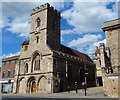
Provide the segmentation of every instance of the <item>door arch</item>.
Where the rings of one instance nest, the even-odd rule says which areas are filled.
[[[42,77],[41,79],[40,77],[39,84],[39,93],[46,93],[47,91],[47,81],[46,77]]]
[[[35,77],[31,77],[28,79],[27,86],[27,93],[36,93],[37,88],[36,87],[36,81]]]
[[[22,77],[19,81],[19,86],[18,90],[20,94],[25,93],[26,93],[26,81],[24,77]],[[24,87],[24,88],[23,89],[23,87]]]

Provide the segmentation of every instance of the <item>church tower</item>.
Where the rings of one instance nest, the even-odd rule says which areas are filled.
[[[32,10],[32,14],[31,15],[32,19],[31,23],[30,38],[30,45],[33,45],[40,44],[44,46],[48,45],[52,50],[55,50],[60,51],[60,12],[59,12],[47,3],[46,4],[36,8]]]

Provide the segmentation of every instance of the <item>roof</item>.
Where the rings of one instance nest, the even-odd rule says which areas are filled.
[[[78,51],[70,48],[63,45],[61,45],[61,52],[65,54],[78,57],[86,61],[88,61],[93,62],[89,56]]]
[[[3,58],[2,61],[12,60],[17,59],[20,57],[18,56],[11,56],[13,57]]]
[[[96,49],[95,54],[96,54],[100,53],[100,49]]]
[[[78,51],[71,48],[67,47],[63,45],[61,45],[61,51],[60,52],[66,54],[66,55],[70,55],[73,56],[78,57],[83,60],[86,61],[93,62],[89,56]],[[28,45],[29,44],[29,40],[25,40],[21,45]],[[58,52],[60,51],[56,51]]]
[[[21,45],[28,45],[29,44],[29,40],[25,40]]]

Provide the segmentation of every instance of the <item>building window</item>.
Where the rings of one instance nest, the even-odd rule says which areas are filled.
[[[25,67],[25,73],[28,73],[28,64],[26,62]]]
[[[5,73],[7,72],[3,71],[2,76],[3,77],[5,77]]]
[[[36,43],[39,43],[39,37],[37,35],[36,39]]]
[[[9,64],[11,64],[11,61],[9,61]]]
[[[6,64],[6,62],[4,62],[4,67]]]
[[[35,60],[34,65],[34,70],[40,70],[40,60]]]
[[[58,64],[57,59],[54,59],[54,65],[57,69],[58,66],[57,65],[57,62]]]
[[[14,63],[15,64],[18,62],[15,60]]]
[[[40,55],[38,54],[37,53],[34,57],[33,63],[34,69],[34,71],[40,70]]]
[[[53,32],[55,29],[55,22],[53,18],[52,20],[52,26]]]
[[[101,65],[101,60],[99,60],[99,64]]]
[[[15,68],[13,71],[13,78],[15,75]]]
[[[40,27],[40,18],[37,18],[37,27]]]
[[[8,70],[8,77],[10,77],[10,70]]]
[[[28,48],[28,46],[25,46],[24,49],[25,52]]]

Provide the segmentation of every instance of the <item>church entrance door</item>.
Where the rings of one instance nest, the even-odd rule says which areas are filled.
[[[35,80],[32,84],[31,91],[31,93],[36,93],[36,84]]]

